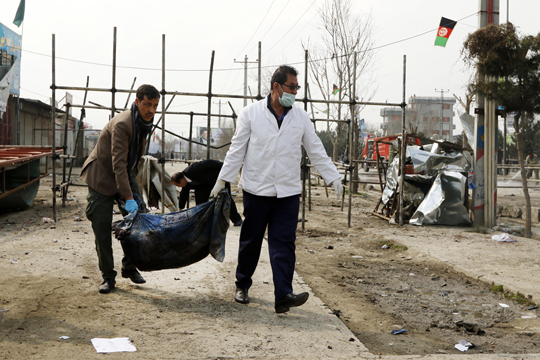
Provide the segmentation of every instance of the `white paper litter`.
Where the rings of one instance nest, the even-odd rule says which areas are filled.
[[[102,338],[97,338],[91,339],[92,344],[98,353],[126,352],[135,352],[136,350],[135,346],[130,342],[129,338],[126,337],[122,338],[114,338],[110,339]]]
[[[491,239],[499,242],[516,242],[516,240],[506,233],[505,233],[498,235],[493,235]]]
[[[500,306],[506,308],[511,307],[508,305],[503,303],[499,303]]]
[[[525,315],[520,317],[523,319],[530,319],[535,318],[538,316],[532,315]]]
[[[68,336],[63,336],[59,337],[59,339],[65,340],[71,338]]]
[[[455,348],[463,352],[468,350],[470,348],[468,347],[467,347],[461,344],[457,344],[456,343]]]

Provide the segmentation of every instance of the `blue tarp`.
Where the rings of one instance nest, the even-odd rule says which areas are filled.
[[[225,254],[225,239],[229,224],[230,201],[232,201],[228,192],[224,189],[218,197],[197,206],[182,211],[161,215],[145,214],[137,212],[130,213],[116,227],[115,236],[121,242],[125,255],[129,257],[138,269],[142,271],[150,271],[184,267],[204,259],[209,254],[221,263]]]

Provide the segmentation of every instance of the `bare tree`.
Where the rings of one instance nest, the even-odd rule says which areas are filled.
[[[356,65],[357,88],[355,93],[357,101],[369,101],[376,91],[372,89],[371,69],[373,57],[372,23],[370,15],[362,16],[354,13],[352,2],[348,0],[326,0],[319,10],[322,32],[322,45],[303,44],[304,49],[309,50],[309,71],[324,100],[351,100],[353,83],[354,66]],[[353,119],[364,107],[358,105],[351,117],[349,105],[334,104],[318,109],[326,114],[327,118],[332,120]],[[337,123],[336,132],[336,137],[332,139],[333,149],[333,160],[337,161],[339,155],[337,149],[337,140],[347,127],[344,123]],[[335,126],[335,122],[328,122],[327,129],[330,133],[331,127]],[[337,86],[337,92],[333,92]]]

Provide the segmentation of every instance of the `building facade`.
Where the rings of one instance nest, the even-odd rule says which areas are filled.
[[[452,141],[455,127],[453,119],[455,114],[453,108],[456,101],[454,98],[446,97],[425,97],[413,96],[409,98],[409,104],[406,109],[405,125],[408,132],[422,134],[427,137],[435,139],[443,139],[448,141]],[[380,125],[384,135],[391,135],[401,133],[402,125],[402,111],[398,108],[384,108],[379,112],[384,122]]]

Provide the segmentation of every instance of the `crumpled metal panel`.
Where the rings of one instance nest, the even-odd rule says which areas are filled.
[[[451,171],[442,171],[436,178],[429,192],[409,221],[410,224],[418,225],[427,224],[455,225],[470,224],[471,222],[468,212],[463,203],[465,199],[467,178],[459,172]]]
[[[386,184],[382,196],[382,201],[385,205],[393,195],[395,190],[397,189],[398,184],[399,162],[399,157],[395,157],[391,164],[388,167],[386,177]]]
[[[461,153],[454,152],[445,154],[444,155],[436,154],[422,150],[411,148],[409,150],[414,167],[414,171],[417,173],[423,172],[429,175],[435,175],[441,171],[469,172],[471,167],[468,158]]]

